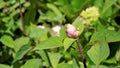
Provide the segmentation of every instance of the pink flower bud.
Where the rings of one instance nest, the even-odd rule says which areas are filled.
[[[78,30],[77,31],[77,27],[76,29],[73,25],[69,24],[67,24],[66,27],[67,28],[66,32],[68,37],[73,38],[77,38],[80,34]]]

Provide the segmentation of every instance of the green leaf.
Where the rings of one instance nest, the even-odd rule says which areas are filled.
[[[83,7],[82,5],[84,4],[85,0],[71,0],[71,4],[73,7],[74,9],[75,7],[74,12],[76,8],[77,12],[79,10]]]
[[[48,39],[48,34],[49,30],[48,29],[44,29],[42,35],[40,37],[40,41],[44,41],[44,40]]]
[[[89,68],[108,68],[108,67],[104,65],[101,65],[97,66],[93,65]]]
[[[24,68],[42,68],[42,64],[40,59],[31,59],[27,61],[23,67]]]
[[[120,41],[120,33],[112,30],[100,30],[102,31],[95,32],[92,36],[90,41],[91,43],[96,42],[116,42]]]
[[[104,33],[105,35],[104,31],[97,31],[99,32],[95,32],[92,36],[90,40],[90,43],[99,42],[105,42],[105,37]]]
[[[22,58],[23,58],[24,55],[31,49],[30,44],[25,44],[27,45],[23,45],[16,54],[14,59],[13,62],[14,63]]]
[[[47,6],[47,7],[53,11],[54,11],[55,14],[61,18],[62,16],[62,14],[56,6],[52,4],[48,3]]]
[[[63,39],[67,37],[66,32],[66,28],[64,27],[62,27],[60,31],[60,37],[63,38]]]
[[[107,30],[105,35],[107,35],[105,37],[107,42],[116,42],[120,41],[120,32],[113,31],[111,30]]]
[[[95,0],[94,2],[94,6],[96,6],[100,8],[100,12],[101,11],[101,7],[102,8],[104,3],[103,0]]]
[[[50,37],[52,38],[48,38],[48,39],[44,41],[39,43],[36,47],[35,49],[47,49],[52,48],[61,47],[62,45],[62,39],[58,37]]]
[[[108,12],[105,12],[118,0],[105,0],[105,1],[101,14],[103,15]]]
[[[28,9],[29,10],[25,13],[24,20],[26,24],[29,24],[30,22],[34,22],[36,14],[36,6],[35,5],[31,5]]]
[[[28,44],[28,43],[30,39],[27,37],[19,37],[21,38],[17,38],[14,42],[15,48],[14,48],[16,52],[20,49],[23,45]]]
[[[78,62],[77,59],[73,58],[73,61],[72,66],[75,68],[79,68],[80,67]]]
[[[98,65],[109,56],[110,51],[109,50],[108,44],[104,42],[105,43],[96,43],[89,49],[87,53],[90,59],[97,65]]]
[[[14,48],[14,42],[11,36],[5,35],[1,37],[0,41],[5,45],[11,48]]]
[[[116,1],[120,4],[120,0]]]
[[[75,68],[71,66],[73,65],[65,63],[60,63],[57,67],[58,68]]]
[[[48,53],[50,59],[51,65],[52,63],[53,68],[56,68],[60,59],[62,56],[61,54],[57,53]]]
[[[115,57],[117,61],[120,61],[120,48],[119,48],[116,53]]]
[[[78,16],[73,23],[73,24],[79,31],[81,34],[84,30],[84,26],[80,19],[80,17]]]
[[[112,64],[116,64],[117,62],[115,57],[108,59],[104,61],[105,63]]]
[[[0,0],[0,9],[3,8],[6,4],[7,3],[3,1],[5,0]]]
[[[41,57],[44,62],[44,65],[49,66],[51,65],[49,64],[50,62],[47,51],[45,50],[39,50],[35,52],[38,53]]]
[[[11,68],[9,65],[1,64],[0,63],[0,68]]]
[[[45,30],[39,28],[35,28],[37,29],[32,30],[30,34],[30,37],[36,40],[40,39],[40,38],[45,31]]]
[[[68,49],[75,40],[76,39],[66,38],[65,37],[63,44],[64,48],[64,52]]]

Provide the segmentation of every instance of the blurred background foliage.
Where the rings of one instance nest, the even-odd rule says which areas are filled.
[[[66,36],[65,31],[65,24],[71,23],[72,24],[73,23],[79,27],[80,27],[81,34],[79,38],[81,45],[84,49],[84,53],[86,57],[86,61],[88,68],[120,68],[120,15],[120,0],[0,0],[0,68],[84,68],[82,62],[81,57],[77,51],[77,45],[74,43],[75,39],[71,39]],[[75,21],[79,17],[81,12],[87,8],[94,6],[95,6],[99,8],[100,15],[99,19],[94,23],[97,23],[89,26],[88,26],[81,24],[75,23]],[[52,28],[57,25],[61,27],[60,33],[60,37],[56,36],[56,32],[52,32]],[[22,10],[22,13],[23,17],[19,16]],[[95,41],[100,41],[98,42],[105,41],[101,43],[100,44]],[[103,55],[102,58],[98,56]],[[81,21],[76,21],[76,22],[80,22]],[[20,9],[20,5],[21,3],[21,7]],[[94,45],[94,46],[90,46],[90,45]],[[93,47],[95,46],[99,46],[97,47]],[[105,45],[102,47],[100,46]]]

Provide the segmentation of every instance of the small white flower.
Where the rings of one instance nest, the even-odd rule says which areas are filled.
[[[55,25],[57,26],[52,27],[50,33],[52,36],[59,36],[60,35],[60,31],[61,27],[60,25]]]
[[[38,25],[38,28],[45,29],[45,26],[41,25]]]

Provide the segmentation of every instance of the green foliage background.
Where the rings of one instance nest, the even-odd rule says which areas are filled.
[[[66,35],[65,30],[65,25],[69,23],[70,23],[74,25],[78,28],[81,33],[79,37],[79,41],[81,44],[82,49],[84,50],[84,54],[86,59],[86,63],[88,68],[120,68],[120,0],[21,0],[21,5],[22,9],[20,9],[19,4],[19,0],[0,0],[0,68],[84,68],[84,67],[82,63],[81,55],[79,54],[77,44],[75,43],[75,39],[68,38]],[[82,23],[79,19],[80,15],[81,12],[87,8],[91,7],[95,6],[99,8],[100,16],[98,20],[91,26],[87,26]],[[60,36],[53,37],[50,32],[51,32],[51,27],[58,25],[62,26],[61,30],[60,31]],[[20,10],[22,11],[23,15],[23,22],[21,21]],[[40,25],[45,26],[45,29],[39,28],[37,27]]]

